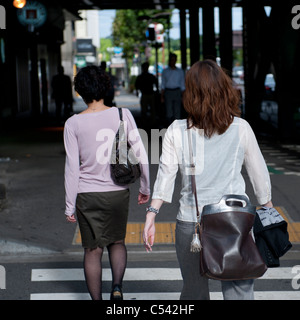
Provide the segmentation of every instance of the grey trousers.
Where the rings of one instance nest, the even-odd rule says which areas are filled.
[[[168,120],[180,119],[181,117],[181,110],[182,96],[181,91],[180,89],[174,90],[170,90],[166,89],[164,96],[165,100],[166,116]]]
[[[176,241],[175,243],[177,256],[183,279],[183,286],[180,298],[182,300],[210,300],[209,289],[209,283],[208,279],[201,276],[200,273],[199,266],[200,254],[190,252],[190,247],[195,224],[190,222],[185,222],[177,220],[176,227]],[[241,280],[239,281],[221,281],[223,296],[224,300],[254,300],[254,280]]]

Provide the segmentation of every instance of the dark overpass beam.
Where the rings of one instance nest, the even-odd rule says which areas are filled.
[[[31,93],[31,109],[32,115],[36,117],[39,116],[40,112],[40,89],[38,64],[38,58],[37,41],[35,35],[31,35],[30,38],[30,45],[29,49],[30,55],[30,71]]]
[[[225,0],[221,0],[219,4],[219,20],[220,24],[219,47],[220,52],[221,66],[227,70],[231,77],[232,72],[233,56],[233,51],[232,28],[232,3]]]
[[[300,105],[299,86],[300,64],[299,58],[300,56],[300,31],[292,27],[291,20],[295,16],[291,14],[292,6],[290,1],[280,3],[274,2],[270,16],[273,22],[274,45],[273,50],[275,53],[274,60],[276,83],[276,90],[278,106],[278,133],[280,138],[291,138],[300,140]]]
[[[216,52],[215,41],[214,20],[214,5],[213,1],[209,1],[203,5],[203,58],[206,59],[211,59],[216,60]]]
[[[261,108],[261,98],[260,98],[256,81],[258,70],[258,59],[261,55],[259,36],[262,31],[260,28],[260,22],[258,13],[261,9],[264,10],[262,5],[260,5],[255,1],[245,1],[243,4],[243,43],[244,65],[244,74],[245,96],[245,117],[255,130],[259,122],[260,117],[259,115]]]
[[[184,9],[180,9],[180,36],[181,54],[181,68],[185,71],[187,67],[187,55],[186,51],[187,47],[186,40],[186,10]]]
[[[190,29],[190,64],[192,65],[200,59],[200,42],[199,21],[199,9],[198,7],[194,7],[189,9]]]

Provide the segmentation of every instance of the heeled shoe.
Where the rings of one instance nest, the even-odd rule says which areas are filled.
[[[114,285],[113,289],[110,296],[110,300],[123,300],[122,286],[117,284],[118,285]]]

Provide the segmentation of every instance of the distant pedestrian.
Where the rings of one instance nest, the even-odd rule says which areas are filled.
[[[182,94],[185,89],[185,78],[183,70],[176,67],[177,55],[172,52],[169,57],[169,67],[163,70],[162,76],[161,93],[161,99],[162,103],[165,103],[166,115],[167,120],[170,124],[173,120],[181,118],[182,102]]]
[[[112,283],[111,300],[122,299],[122,282],[127,262],[127,252],[125,244],[125,239],[129,205],[129,191],[128,186],[119,186],[113,182],[110,172],[110,155],[113,145],[115,135],[119,127],[119,110],[115,107],[109,107],[104,104],[104,98],[109,87],[109,79],[105,72],[95,65],[81,69],[75,78],[75,90],[83,99],[87,105],[87,109],[80,113],[74,115],[65,122],[64,139],[66,153],[65,174],[66,208],[65,213],[69,222],[76,222],[75,212],[78,220],[84,251],[84,272],[88,289],[93,300],[102,300],[102,256],[104,248],[107,247],[112,274]],[[138,131],[133,117],[128,109],[123,109],[123,118],[126,124],[128,141],[130,145],[134,145],[134,150],[140,161],[141,171],[140,185],[138,199],[138,204],[145,204],[149,199],[150,190],[149,181],[149,167],[147,154]]]
[[[272,207],[271,194],[271,185],[269,173],[255,136],[249,124],[244,120],[240,118],[240,97],[237,91],[233,88],[231,79],[225,73],[214,61],[206,60],[195,63],[187,73],[186,78],[186,89],[183,101],[189,119],[175,120],[169,127],[164,138],[160,163],[154,187],[151,204],[147,209],[146,219],[143,236],[146,249],[151,251],[155,236],[155,217],[163,204],[171,202],[177,173],[180,168],[182,184],[181,196],[176,224],[175,245],[177,256],[183,279],[183,286],[180,298],[184,300],[209,300],[209,283],[207,278],[201,276],[199,267],[200,261],[200,253],[189,252],[197,220],[196,205],[193,194],[191,174],[195,174],[198,202],[200,213],[204,205],[218,203],[223,196],[229,194],[246,195],[245,182],[241,171],[244,163],[255,193],[256,199],[261,206]],[[225,281],[221,282],[224,300],[254,300],[254,280]],[[188,137],[189,132],[191,136],[191,143],[195,156],[195,172],[191,171],[191,164]]]
[[[63,114],[64,112],[64,117],[67,118],[73,111],[73,104],[72,83],[70,77],[64,74],[64,70],[63,66],[59,66],[57,72],[58,70],[58,74],[53,77],[51,85],[52,87],[52,97],[55,101],[56,107],[56,115],[57,121],[61,122],[62,116],[62,108],[64,105]]]
[[[111,74],[111,72],[108,72],[106,71],[107,65],[105,61],[102,61],[100,65],[100,67],[108,76],[110,80],[110,86],[105,95],[104,100],[104,104],[109,107],[116,106],[116,104],[114,100],[116,88],[116,77]]]
[[[142,73],[138,76],[136,80],[135,85],[136,90],[141,92],[141,101],[140,99],[141,109],[142,119],[145,120],[147,116],[148,107],[150,110],[151,119],[152,123],[155,123],[156,116],[156,112],[155,107],[156,109],[155,100],[155,95],[158,90],[158,81],[156,77],[148,72],[149,67],[149,63],[148,62],[144,62],[141,67],[142,67]],[[156,89],[156,93],[154,90],[154,86]]]

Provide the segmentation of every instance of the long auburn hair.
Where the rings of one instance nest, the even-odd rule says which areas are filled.
[[[231,78],[212,60],[197,61],[187,73],[185,82],[186,88],[183,99],[183,103],[189,119],[190,127],[195,127],[200,129],[204,129],[204,135],[210,138],[214,133],[223,134],[228,128],[232,122],[235,116],[240,117],[241,113],[240,107],[240,94],[233,86]]]

